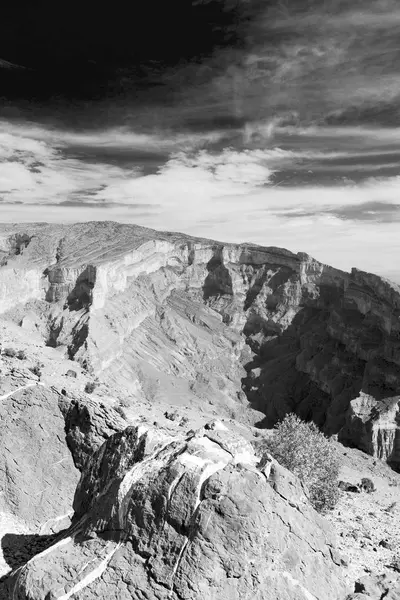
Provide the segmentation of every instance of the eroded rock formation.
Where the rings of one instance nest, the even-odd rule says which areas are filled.
[[[65,420],[65,439],[74,461],[75,466],[81,471],[85,465],[97,449],[112,435],[117,432],[122,430],[127,426],[127,422],[113,409],[93,401],[86,397],[85,400],[75,399],[70,400],[60,396],[58,404]]]
[[[0,512],[11,512],[29,523],[38,524],[69,511],[71,498],[77,481],[77,475],[69,452],[64,441],[64,422],[63,417],[57,406],[58,394],[35,383],[26,383],[1,396],[0,407],[0,487],[1,491],[0,502]]]
[[[8,256],[0,268],[0,307],[6,317],[22,324],[27,311],[50,345],[61,349],[123,397],[131,396],[159,404],[168,400],[178,406],[190,404],[201,410],[205,403],[213,403],[217,411],[245,422],[261,421],[261,426],[271,426],[289,410],[316,422],[324,431],[388,459],[395,468],[400,464],[395,398],[400,394],[400,288],[382,278],[353,269],[349,274],[322,264],[305,254],[249,245],[226,244],[113,223],[88,223],[68,226],[39,225],[3,226],[1,231],[3,254]],[[368,395],[369,403],[355,401],[361,394]],[[360,435],[360,420],[367,424]]]
[[[84,467],[74,500],[74,524],[53,545],[15,572],[9,584],[10,597],[16,600],[74,599],[87,600],[102,598],[129,600],[245,599],[274,600],[278,599],[331,600],[344,598],[345,590],[341,576],[341,559],[336,550],[333,534],[327,522],[311,508],[297,479],[274,461],[259,462],[250,444],[227,429],[222,423],[214,422],[199,430],[170,438],[157,431],[131,427],[113,435],[96,451]]]
[[[396,396],[378,401],[373,397],[361,392],[359,397],[351,401],[346,416],[346,423],[341,432],[341,438],[344,443],[357,447],[397,468],[399,467],[400,447],[400,397]]]
[[[1,388],[0,401],[0,576],[24,562],[26,557],[36,553],[30,546],[47,543],[43,537],[67,526],[72,518],[71,503],[79,475],[74,466],[71,455],[65,443],[64,419],[57,405],[59,394],[40,385],[36,380],[19,377],[5,377],[0,375]]]

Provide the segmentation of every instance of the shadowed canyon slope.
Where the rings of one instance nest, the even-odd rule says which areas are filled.
[[[48,345],[80,364],[105,389],[122,399],[128,409],[131,397],[159,405],[166,403],[214,412],[248,423],[270,426],[291,410],[305,419],[312,419],[325,431],[398,467],[400,463],[399,407],[400,393],[400,289],[389,281],[355,269],[349,274],[322,264],[305,254],[247,244],[235,245],[107,222],[59,226],[43,224],[1,226],[0,233],[0,308],[3,317],[42,337]]]

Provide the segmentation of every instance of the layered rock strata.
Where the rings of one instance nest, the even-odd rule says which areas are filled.
[[[194,405],[200,410],[205,403],[213,403],[217,412],[248,422],[260,421],[260,426],[271,426],[290,410],[317,423],[326,432],[388,459],[394,467],[400,466],[395,399],[400,393],[400,288],[383,278],[353,269],[349,274],[322,264],[305,254],[258,246],[226,244],[113,223],[88,223],[68,226],[33,225],[5,226],[1,229],[0,306],[4,316],[22,323],[27,310],[36,317],[36,328],[45,334],[48,344],[63,350],[126,399],[131,396],[159,404],[167,400],[179,406]],[[364,403],[354,402],[362,393],[370,398],[368,415]],[[376,424],[367,427],[360,438],[359,420]],[[377,412],[381,415],[378,426],[374,419]]]

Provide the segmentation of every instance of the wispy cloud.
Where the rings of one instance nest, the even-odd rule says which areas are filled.
[[[3,201],[36,204],[70,202],[73,197],[79,197],[82,203],[118,203],[135,204],[137,195],[145,198],[149,205],[158,204],[157,197],[173,196],[177,189],[192,195],[197,193],[192,186],[193,178],[197,183],[197,189],[203,197],[233,193],[245,193],[249,187],[267,183],[274,172],[269,163],[274,160],[274,152],[250,151],[239,152],[232,149],[225,149],[221,152],[212,152],[197,148],[220,138],[219,134],[162,136],[141,135],[126,131],[113,131],[83,134],[70,133],[23,126],[19,127],[3,124],[3,129],[0,133],[0,191]],[[144,177],[141,169],[137,164],[141,151],[159,158],[160,148],[164,148],[164,157],[160,162],[157,174]],[[85,152],[101,152],[106,148],[116,150],[110,162],[85,160]],[[119,151],[128,149],[136,152],[136,160],[130,165],[118,166]],[[71,158],[71,148],[79,151],[79,158]],[[279,161],[285,153],[276,152],[275,159]]]
[[[321,186],[316,178],[306,185],[281,187],[275,184],[276,177],[286,170],[302,175],[313,160],[317,169],[329,171],[333,160],[345,165],[347,160],[362,162],[368,156],[375,160],[374,143],[364,132],[366,141],[357,149],[360,137],[350,144],[351,135],[328,153],[319,147],[318,135],[307,134],[307,143],[292,150],[275,147],[247,149],[220,146],[220,138],[215,145],[203,142],[199,149],[197,137],[192,143],[187,135],[184,148],[174,137],[166,137],[169,149],[160,160],[158,141],[163,140],[162,134],[144,139],[127,132],[123,144],[128,156],[131,149],[136,156],[145,151],[161,161],[151,174],[145,174],[135,161],[118,164],[118,146],[108,161],[96,162],[93,157],[100,142],[117,144],[114,140],[107,141],[107,132],[95,138],[79,133],[79,158],[73,156],[78,143],[75,133],[61,135],[54,131],[4,126],[0,136],[0,214],[3,221],[44,221],[119,220],[161,229],[179,230],[190,234],[236,242],[248,242],[286,247],[294,251],[304,251],[329,264],[346,269],[356,266],[381,273],[400,281],[400,272],[392,257],[400,250],[399,225],[400,176],[371,178],[371,170],[366,170],[364,179],[357,184],[351,181],[333,186]],[[396,146],[391,135],[382,145],[383,156],[378,159],[383,163],[392,163]],[[340,140],[341,133],[333,130],[332,135]],[[382,131],[378,139],[386,137]],[[91,160],[84,159],[88,152]]]
[[[332,0],[328,2],[298,1],[260,2],[249,0],[247,4],[249,16],[242,28],[246,42],[241,49],[217,52],[203,64],[202,74],[208,66],[210,77],[196,75],[198,66],[178,68],[176,73],[164,75],[175,81],[185,79],[191,83],[181,91],[180,100],[184,108],[182,115],[214,115],[228,114],[250,121],[266,118],[271,119],[296,115],[300,123],[320,123],[332,117],[350,123],[374,121],[381,124],[396,124],[399,117],[400,80],[397,67],[400,57],[399,45],[400,11],[397,1],[382,0]]]
[[[82,192],[82,196],[98,189],[107,181],[107,183],[138,175],[137,171],[132,168],[130,173],[117,166],[100,164],[96,165],[85,164],[78,160],[67,159],[63,156],[60,145],[52,146],[48,141],[38,140],[36,135],[29,136],[23,131],[8,131],[0,131],[0,194],[3,201],[32,204],[48,202],[52,203],[64,201],[72,194]]]

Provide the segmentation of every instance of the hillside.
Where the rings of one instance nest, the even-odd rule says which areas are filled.
[[[324,265],[306,254],[247,244],[235,245],[121,224],[92,222],[72,225],[1,225],[0,230],[0,388],[1,410],[0,473],[2,477],[1,519],[3,595],[19,599],[72,598],[233,598],[344,599],[363,575],[387,577],[368,586],[395,594],[400,540],[396,530],[400,456],[399,414],[400,386],[400,288],[385,279],[354,269],[349,274]],[[334,436],[341,459],[341,478],[352,483],[370,476],[378,489],[372,494],[343,492],[330,524],[311,509],[296,479],[275,463],[280,483],[275,485],[257,461],[252,445],[289,411],[316,422],[327,435]],[[208,518],[216,519],[214,537],[208,538],[202,527]],[[244,549],[238,558],[223,554],[228,543]],[[219,560],[228,583],[221,583],[221,573],[209,571]],[[281,546],[282,520],[291,534]],[[225,497],[222,514],[214,501]],[[272,534],[262,538],[259,522]],[[101,502],[96,499],[101,489],[108,490]],[[311,546],[320,563],[306,553]],[[233,524],[249,519],[240,531]],[[136,565],[128,578],[127,564]],[[377,525],[370,527],[373,512]]]

